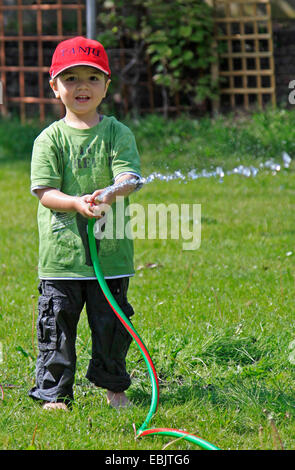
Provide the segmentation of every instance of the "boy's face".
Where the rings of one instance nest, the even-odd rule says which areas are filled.
[[[56,97],[61,99],[66,108],[67,113],[72,113],[80,117],[85,117],[90,116],[95,113],[97,108],[105,96],[110,82],[110,80],[106,80],[104,74],[95,68],[88,66],[76,66],[68,69],[58,75],[55,79],[50,81],[50,85],[54,92]]]

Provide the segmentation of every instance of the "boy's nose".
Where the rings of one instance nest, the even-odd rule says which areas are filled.
[[[79,80],[77,84],[77,88],[79,89],[82,88],[86,88],[88,87],[87,82],[86,80]]]

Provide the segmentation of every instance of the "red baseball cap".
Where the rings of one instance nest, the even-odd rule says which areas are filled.
[[[87,65],[96,68],[109,76],[111,75],[108,58],[107,54],[102,44],[97,41],[80,36],[60,42],[55,50],[52,58],[52,62],[49,73],[53,80],[58,74],[71,67],[82,65]]]

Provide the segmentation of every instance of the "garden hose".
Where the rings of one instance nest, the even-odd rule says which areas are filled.
[[[136,438],[154,434],[164,435],[187,440],[197,445],[206,450],[220,450],[216,446],[199,437],[182,430],[167,428],[154,428],[146,429],[151,419],[157,410],[159,401],[159,385],[156,371],[148,351],[142,340],[132,324],[122,310],[114,298],[106,282],[102,273],[99,261],[98,256],[95,238],[93,231],[96,219],[88,219],[88,237],[91,257],[96,277],[106,299],[115,314],[134,340],[138,347],[142,355],[148,369],[152,387],[152,395],[150,408],[145,420],[138,430],[136,430]]]

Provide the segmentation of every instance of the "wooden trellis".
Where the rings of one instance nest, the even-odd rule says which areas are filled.
[[[222,104],[231,108],[241,106],[247,109],[254,103],[261,108],[267,103],[276,104],[272,31],[271,12],[271,6],[269,0],[214,0],[216,32],[216,41],[218,48],[218,66],[215,70],[214,78],[220,77],[220,92],[217,108]]]
[[[46,50],[52,52],[57,43],[64,39],[77,35],[83,35],[85,0],[0,0],[0,84],[3,96],[3,105],[0,101],[0,113],[6,116],[12,108],[18,107],[20,117],[24,121],[28,115],[37,114],[42,122],[49,108],[59,106],[63,113],[63,106],[53,96],[48,85],[50,58]],[[215,8],[216,40],[218,47],[218,60],[213,76],[220,79],[220,97],[217,107],[221,104],[233,108],[240,105],[247,108],[256,102],[260,107],[269,102],[275,105],[275,84],[270,0],[213,0]],[[137,98],[139,112],[151,112],[165,109],[176,113],[186,108],[177,94],[173,97],[174,103],[165,103],[164,89],[156,88],[153,83],[150,67],[139,63],[139,58],[136,67],[141,73],[136,86],[138,98],[134,95],[135,86],[130,90],[123,79],[122,91],[124,111],[128,112],[135,107]],[[113,67],[116,73],[116,64],[119,63],[118,72],[119,78],[125,69],[126,53],[122,47],[119,52],[120,60],[116,59],[114,50],[109,51]],[[53,22],[46,29],[46,22],[50,16],[55,15]],[[34,51],[35,56],[28,61],[28,51]]]
[[[44,62],[44,43],[49,43],[54,47],[59,42],[72,36],[83,34],[83,11],[85,7],[81,0],[49,0],[45,2],[41,0],[0,0],[0,78],[3,91],[3,103],[0,107],[2,115],[7,115],[10,103],[20,104],[20,117],[24,121],[26,117],[26,104],[37,104],[39,108],[39,115],[42,122],[45,118],[45,104],[55,105],[59,104],[59,100],[46,95],[46,87],[49,77],[48,73],[50,64]],[[76,16],[76,30],[70,35],[64,35],[64,24],[70,11],[75,12]],[[44,23],[45,15],[50,12],[56,12],[55,34],[46,34]],[[18,96],[9,94],[9,74],[15,72],[18,77]],[[37,86],[38,96],[29,96],[26,89],[33,74],[37,74],[38,80]],[[18,49],[17,63],[8,64],[8,44]],[[25,64],[25,53],[29,48],[36,50],[36,63],[32,65]],[[24,15],[30,11],[30,18],[36,18],[34,27],[30,26],[30,31],[25,29]],[[9,21],[13,26],[8,28]]]
[[[23,122],[29,117],[38,117],[43,122],[48,113],[55,115],[64,113],[64,108],[60,101],[55,99],[48,83],[50,62],[53,51],[58,42],[73,36],[85,34],[85,16],[86,4],[85,0],[0,0],[0,111],[3,116],[8,115],[15,110]],[[163,88],[155,86],[153,82],[151,66],[141,47],[126,48],[121,39],[120,49],[108,49],[113,76],[118,76],[120,84],[120,102],[115,102],[116,110],[123,113],[169,112],[176,113],[189,109],[190,103],[182,103],[178,92],[168,100],[168,91]],[[97,16],[98,30],[103,30],[104,25],[99,23]],[[27,60],[30,50],[35,59]],[[54,16],[54,21],[49,22],[49,16]],[[3,105],[1,102],[3,94]]]

